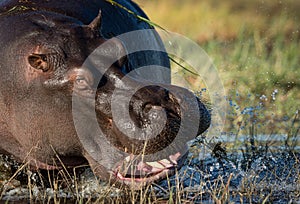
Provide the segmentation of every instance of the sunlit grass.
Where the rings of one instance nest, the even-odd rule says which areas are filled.
[[[156,22],[163,27],[174,32],[178,32],[187,36],[196,41],[219,40],[226,40],[238,37],[241,28],[246,27],[250,30],[256,30],[264,33],[264,35],[275,36],[279,33],[286,33],[299,32],[299,25],[297,22],[300,16],[298,10],[300,6],[300,2],[292,0],[278,1],[267,0],[263,1],[256,0],[252,1],[227,0],[223,1],[209,0],[204,1],[192,0],[181,1],[179,0],[166,0],[162,1],[156,0],[135,0],[144,9],[152,21]]]

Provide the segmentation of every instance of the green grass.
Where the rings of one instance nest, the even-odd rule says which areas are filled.
[[[219,73],[225,88],[228,101],[228,111],[226,131],[236,131],[242,121],[253,120],[263,128],[262,133],[268,133],[272,130],[278,133],[288,133],[287,121],[292,119],[296,111],[300,109],[300,33],[300,15],[298,11],[300,7],[300,2],[291,0],[281,1],[266,0],[262,1],[255,0],[251,1],[226,0],[221,2],[213,0],[200,1],[194,0],[181,1],[177,0],[167,0],[161,1],[155,0],[147,1],[138,0],[139,5],[144,9],[153,21],[168,30],[182,34],[197,42],[208,54],[212,59]],[[202,89],[194,79],[190,82],[195,85],[195,91]],[[186,72],[187,78],[193,78],[192,74]]]

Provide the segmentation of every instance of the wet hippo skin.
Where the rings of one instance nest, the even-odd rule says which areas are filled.
[[[210,115],[203,103],[188,90],[170,85],[170,72],[166,74],[154,69],[149,78],[157,78],[162,85],[149,85],[136,77],[128,77],[126,84],[119,83],[127,73],[140,67],[150,65],[170,67],[167,53],[150,51],[126,55],[126,43],[113,37],[135,30],[151,29],[152,27],[130,14],[124,9],[101,0],[49,0],[45,1],[31,0],[26,1],[4,0],[0,2],[0,52],[1,56],[0,67],[0,153],[13,155],[19,162],[28,161],[31,167],[37,169],[58,169],[63,165],[69,168],[88,162],[96,175],[105,180],[111,179],[113,183],[137,188],[160,179],[173,172],[176,167],[180,167],[186,153],[185,147],[189,137],[175,141],[176,136],[180,133],[184,116],[189,124],[196,124],[196,136],[205,131],[210,125]],[[100,63],[110,61],[108,70],[96,65],[83,66],[89,56],[95,49],[104,44],[101,53]],[[122,110],[128,108],[130,123],[123,122],[123,117],[113,117],[112,103]],[[162,42],[154,30],[141,38],[162,49]],[[131,0],[117,2],[139,15],[147,18],[141,9]],[[155,127],[161,127],[154,138],[141,137],[145,132],[155,132]],[[158,156],[150,156],[168,147],[168,151]],[[142,161],[140,154],[149,155],[148,161]],[[133,95],[129,95],[129,90],[141,86]],[[108,152],[114,148],[120,153],[114,155]],[[196,123],[190,113],[200,120]],[[74,108],[74,99],[80,106]],[[96,128],[101,128],[101,134],[97,134]],[[130,96],[128,107],[124,105]],[[91,122],[94,115],[96,123]],[[196,103],[190,103],[193,99]],[[128,131],[122,131],[122,127]]]

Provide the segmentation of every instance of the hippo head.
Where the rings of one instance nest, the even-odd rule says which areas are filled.
[[[19,132],[14,134],[23,135],[24,148],[36,145],[36,150],[28,149],[32,154],[33,164],[40,168],[54,168],[52,157],[57,157],[68,166],[76,163],[74,158],[78,159],[83,158],[88,162],[97,176],[106,180],[110,179],[120,184],[138,187],[162,178],[171,173],[182,164],[187,152],[186,147],[186,142],[191,139],[190,134],[194,137],[202,133],[210,126],[210,115],[203,103],[188,90],[168,84],[156,83],[150,83],[145,80],[128,76],[124,68],[128,63],[124,46],[122,42],[116,38],[108,40],[103,38],[100,32],[100,15],[88,25],[84,25],[79,21],[60,15],[49,18],[45,14],[31,16],[27,18],[34,27],[23,39],[23,45],[18,44],[17,48],[24,47],[25,51],[19,54],[25,58],[21,66],[25,67],[25,72],[18,71],[14,74],[24,78],[23,82],[14,84],[20,89],[14,92],[15,99],[18,103],[13,110],[18,111],[28,110],[27,116],[16,118],[14,123]],[[21,128],[22,125],[30,128]],[[21,144],[23,139],[18,139]],[[22,91],[22,97],[18,95]]]

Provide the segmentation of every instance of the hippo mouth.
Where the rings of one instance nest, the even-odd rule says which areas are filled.
[[[177,170],[181,168],[188,154],[188,151],[184,154],[178,152],[172,155],[167,158],[157,161],[145,162],[139,159],[139,157],[132,155],[127,156],[124,160],[120,162],[115,169],[111,173],[114,180],[121,185],[130,186],[137,189],[146,186],[146,185],[156,181],[159,181],[165,178],[173,175]]]

